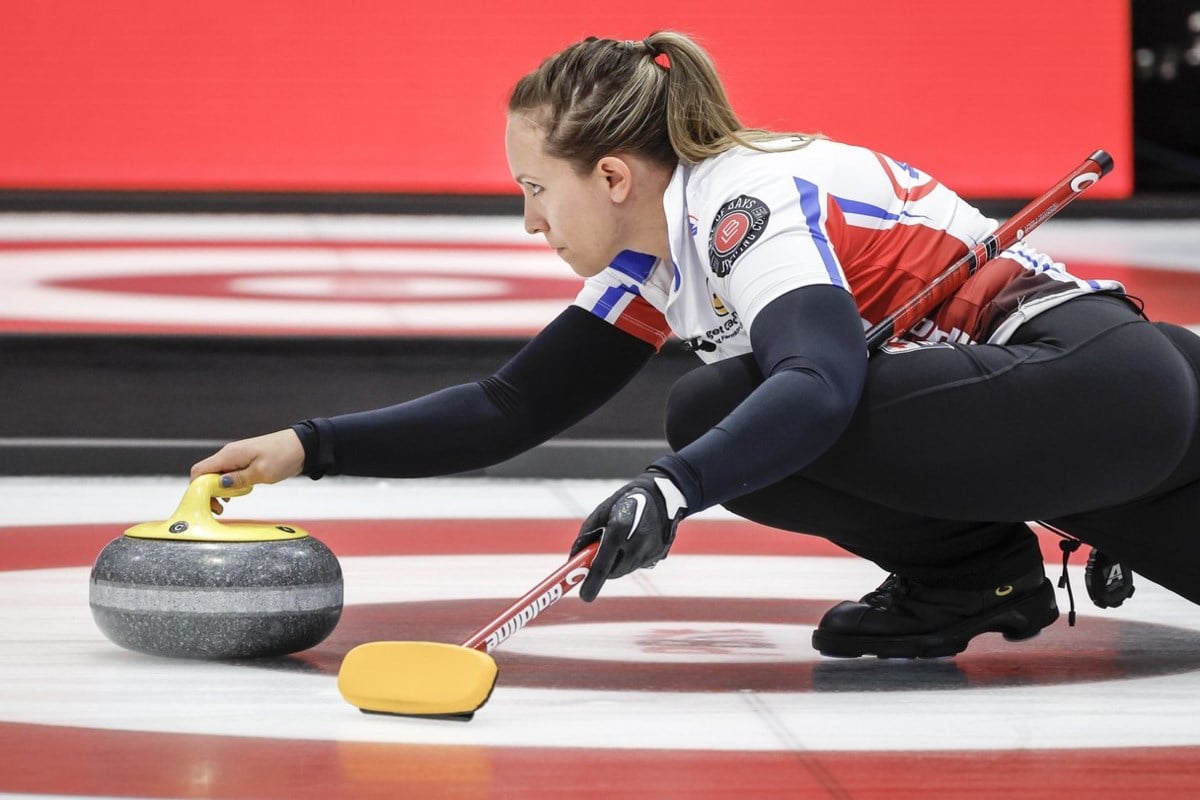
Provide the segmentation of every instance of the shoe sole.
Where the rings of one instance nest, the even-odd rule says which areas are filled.
[[[1059,617],[1052,584],[1047,578],[1037,590],[1026,596],[994,608],[985,616],[973,617],[956,626],[933,633],[890,637],[844,635],[816,629],[812,637],[812,646],[824,656],[850,658],[872,655],[882,658],[934,658],[954,656],[966,649],[971,639],[980,634],[988,632],[1000,632],[1008,641],[1023,641],[1035,636]]]

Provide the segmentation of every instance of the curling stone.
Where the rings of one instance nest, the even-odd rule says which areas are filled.
[[[211,659],[255,658],[288,654],[314,646],[330,634],[340,618],[343,601],[343,578],[338,560],[326,546],[297,526],[245,521],[219,522],[211,512],[211,498],[244,495],[251,490],[220,489],[218,475],[208,474],[193,480],[171,519],[132,526],[100,552],[90,575],[90,605],[96,625],[113,642],[128,649],[159,656]]]

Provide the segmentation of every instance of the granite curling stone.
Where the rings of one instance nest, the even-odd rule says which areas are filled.
[[[219,522],[211,512],[211,498],[244,495],[251,490],[220,489],[218,475],[210,474],[193,481],[171,519],[134,526],[101,550],[90,576],[90,607],[97,626],[112,642],[128,649],[159,656],[207,659],[239,659],[285,655],[315,646],[334,630],[343,606],[343,578],[338,560],[326,546],[297,526],[245,521]]]

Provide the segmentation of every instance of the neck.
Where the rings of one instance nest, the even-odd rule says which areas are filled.
[[[629,205],[626,220],[626,235],[624,239],[627,249],[670,261],[668,229],[663,202],[665,192],[673,174],[673,170],[655,165],[647,168],[634,201]]]

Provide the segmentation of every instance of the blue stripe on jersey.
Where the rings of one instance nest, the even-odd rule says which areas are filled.
[[[640,283],[644,283],[648,278],[657,260],[655,256],[624,249],[616,257],[611,264],[611,268],[631,278]]]
[[[919,172],[906,163],[893,159],[889,159],[907,173],[911,178],[918,179],[921,177]]]
[[[591,313],[603,319],[607,319],[608,316],[626,294],[639,294],[634,287],[619,286],[607,288],[592,308]]]
[[[846,288],[840,272],[840,268],[821,223],[821,208],[817,185],[794,176],[794,181],[799,193],[800,206],[814,244],[821,257],[832,284],[842,288]]]
[[[888,221],[897,221],[902,217],[913,219],[929,219],[928,215],[913,214],[903,210],[900,214],[892,213],[883,208],[860,201],[832,196],[844,213],[854,214],[876,218]]]
[[[900,215],[889,212],[885,209],[863,202],[834,196],[834,198],[844,213],[856,214],[866,216],[892,221],[899,221]]]

